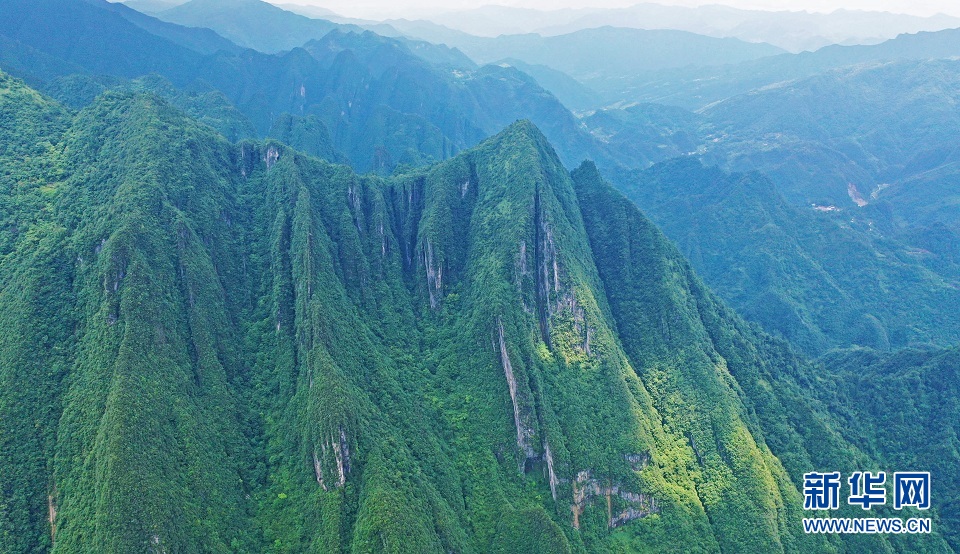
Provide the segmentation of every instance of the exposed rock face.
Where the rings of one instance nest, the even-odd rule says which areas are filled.
[[[314,468],[317,481],[324,490],[328,490],[324,483],[322,465],[319,457],[315,449],[313,455]]]
[[[518,398],[518,390],[517,383],[506,347],[503,324],[498,320],[499,351],[513,406],[514,419],[517,432],[517,444],[520,451],[525,454],[525,459],[520,462],[520,470],[523,471],[527,459],[538,458],[532,446],[532,440],[535,434],[534,429],[526,423]]]
[[[443,266],[439,263],[435,263],[433,246],[431,241],[428,239],[423,250],[423,260],[426,272],[427,286],[431,308],[437,310],[442,293]]]
[[[360,224],[361,208],[361,199],[355,184],[351,183],[347,189],[347,195],[348,203],[352,216],[354,224],[359,233],[363,231]]]
[[[544,443],[544,457],[547,467],[547,473],[553,501],[557,499],[557,485],[560,484],[555,472],[553,456],[550,447],[549,442],[545,440]]]
[[[378,229],[378,234],[380,238],[381,242],[381,256],[385,257],[387,253],[387,244],[383,221],[382,218],[379,222]]]
[[[279,157],[279,150],[273,146],[269,146],[266,151],[263,159],[266,164],[268,170],[272,168],[274,164],[278,161]]]
[[[48,519],[50,526],[51,541],[54,541],[56,537],[56,527],[57,507],[53,493],[48,496]]]
[[[608,519],[608,528],[615,528],[633,520],[641,518],[651,514],[660,512],[660,507],[654,498],[646,494],[625,490],[618,484],[608,482],[604,483],[592,476],[592,471],[588,469],[578,472],[572,484],[573,494],[573,503],[571,507],[573,514],[573,527],[579,529],[580,524],[579,518],[596,497],[605,496]]]
[[[321,450],[319,454],[315,449],[313,455],[314,472],[318,482],[324,491],[329,490],[323,467],[325,460],[332,454],[336,474],[332,486],[336,488],[341,488],[345,485],[347,476],[351,469],[351,452],[345,429],[341,426],[338,430],[340,435],[335,434],[321,444]]]
[[[858,207],[862,207],[867,205],[868,201],[864,198],[854,183],[848,183],[847,193],[850,198]]]
[[[340,433],[339,442],[333,439],[332,443],[337,469],[337,487],[342,487],[345,483],[347,474],[350,470],[350,453],[349,446],[345,432],[341,426]]]
[[[557,249],[552,228],[549,222],[544,216],[540,193],[538,190],[534,198],[535,230],[536,290],[536,303],[542,338],[547,345],[551,347],[550,326],[550,318],[553,312],[551,301],[551,293],[556,293],[560,291],[560,272]]]
[[[648,453],[632,453],[624,455],[624,459],[629,463],[634,471],[640,471],[646,467],[649,463],[650,457]]]

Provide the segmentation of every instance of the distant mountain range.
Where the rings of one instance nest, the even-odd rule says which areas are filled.
[[[717,4],[694,7],[674,6],[652,3],[639,3],[629,7],[604,9],[598,8],[543,10],[490,5],[472,9],[443,12],[430,17],[431,21],[450,28],[480,36],[495,37],[501,35],[535,33],[545,36],[561,35],[587,29],[611,26],[651,30],[658,29],[682,30],[713,37],[733,37],[749,42],[765,42],[792,52],[817,49],[830,44],[873,44],[903,34],[960,27],[960,18],[943,15],[921,17],[877,11],[837,10],[830,13],[815,13],[800,11],[745,10]]]
[[[526,114],[552,136],[569,164],[585,153],[595,159],[604,160],[603,151],[577,123],[573,115],[531,78],[513,68],[493,66],[467,68],[455,69],[456,55],[439,55],[450,64],[435,65],[425,58],[437,59],[436,52],[452,52],[443,47],[418,48],[419,44],[379,36],[365,31],[360,35],[333,25],[333,32],[294,50],[275,55],[241,49],[231,43],[212,55],[196,43],[212,31],[153,21],[164,28],[165,37],[154,34],[136,21],[144,15],[101,1],[42,0],[38,2],[15,1],[0,5],[0,21],[10,22],[3,33],[11,42],[0,48],[0,61],[7,60],[5,67],[73,105],[110,86],[102,82],[104,75],[130,79],[148,73],[159,73],[175,86],[198,92],[220,91],[252,124],[259,134],[266,134],[284,112],[299,117],[314,115],[326,126],[335,147],[363,170],[389,171],[398,164],[417,164],[449,157]],[[131,56],[143,43],[151,47],[142,54]],[[84,81],[71,76],[66,83],[59,79],[78,74],[84,75]],[[254,29],[256,17],[242,18]],[[242,6],[254,6],[258,0],[243,0]],[[73,25],[75,19],[89,22],[81,28]],[[88,44],[83,50],[73,47],[78,41]],[[58,33],[55,41],[45,38],[50,32]],[[260,2],[266,10],[277,9]],[[410,132],[395,132],[406,127]]]
[[[599,28],[582,30],[559,36],[541,36],[536,34],[510,35],[488,38],[462,36],[457,42],[448,45],[455,46],[479,63],[489,63],[505,58],[516,58],[528,63],[545,65],[566,73],[589,86],[593,80],[614,79],[668,68],[725,65],[784,53],[782,49],[766,44],[754,44],[731,38],[712,38],[683,31],[667,30],[643,30],[608,26]]]
[[[903,35],[876,45],[862,46],[828,46],[814,52],[780,55],[723,66],[669,69],[601,82],[591,82],[592,88],[603,96],[601,103],[622,102],[650,102],[674,105],[694,110],[725,99],[757,89],[815,75],[826,71],[860,64],[904,60],[944,59],[960,56],[960,28],[934,32],[924,32]]]

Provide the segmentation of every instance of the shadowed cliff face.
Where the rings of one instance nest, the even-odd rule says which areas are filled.
[[[803,472],[826,466],[842,469],[873,462],[833,431],[830,416],[800,387],[808,368],[785,347],[750,328],[709,293],[663,236],[587,164],[570,176],[537,128],[522,121],[445,163],[384,179],[307,157],[277,142],[230,144],[153,95],[106,94],[75,116],[4,76],[0,118],[33,126],[0,126],[3,145],[18,137],[36,146],[32,161],[5,164],[0,297],[0,549],[7,551],[101,552],[308,551],[545,552],[632,550],[819,551],[837,544],[801,533],[799,482]],[[919,548],[944,546],[939,535],[915,539]],[[856,546],[883,547],[886,539],[871,536]]]

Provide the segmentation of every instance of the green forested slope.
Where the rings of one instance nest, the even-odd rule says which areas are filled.
[[[881,353],[868,349],[835,350],[822,357],[816,391],[843,425],[845,435],[863,445],[864,450],[884,462],[887,468],[922,468],[931,472],[931,483],[937,483],[936,495],[944,500],[938,511],[938,524],[955,551],[960,545],[960,476],[956,469],[960,456],[960,402],[960,380],[956,371],[960,362],[956,348],[940,350],[906,349],[892,353]]]
[[[949,252],[950,244],[940,247],[924,244],[927,250],[898,241],[888,229],[860,219],[860,215],[837,207],[817,210],[792,206],[777,192],[775,184],[758,173],[726,173],[716,168],[707,168],[695,159],[679,159],[661,163],[646,170],[619,174],[620,189],[672,238],[713,290],[748,319],[785,338],[801,350],[817,354],[831,348],[859,345],[885,350],[919,344],[952,345],[960,335],[958,269]]]
[[[842,543],[802,534],[798,481],[806,469],[857,469],[875,459],[839,433],[825,405],[805,389],[809,368],[782,344],[745,325],[706,290],[673,247],[631,204],[603,183],[589,164],[569,176],[543,135],[524,121],[447,162],[383,179],[308,157],[277,142],[232,144],[152,94],[108,93],[75,115],[5,76],[0,130],[21,144],[5,161],[5,247],[0,266],[0,550],[19,552],[288,552],[858,551],[900,547],[946,550],[940,533],[902,544],[875,537]]]

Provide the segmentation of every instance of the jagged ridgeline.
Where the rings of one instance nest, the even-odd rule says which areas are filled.
[[[537,128],[523,121],[444,164],[389,178],[355,175],[349,168],[312,159],[277,142],[232,144],[153,95],[107,93],[75,115],[4,75],[0,81],[0,326],[0,552],[681,552],[874,551],[886,548],[946,549],[940,534],[917,539],[863,537],[847,544],[801,533],[800,474],[815,469],[871,469],[873,461],[833,431],[831,421],[799,385],[806,369],[782,344],[757,333],[714,299],[662,235],[587,164],[569,175]]]

